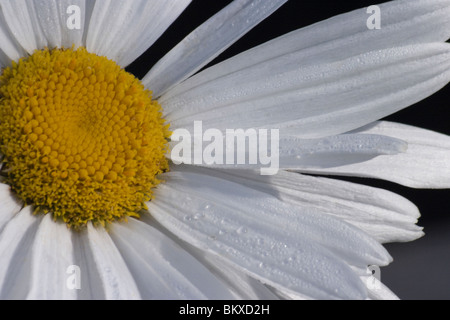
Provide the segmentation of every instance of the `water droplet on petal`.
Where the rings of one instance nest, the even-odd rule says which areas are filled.
[[[244,234],[248,232],[247,228],[245,227],[241,227],[235,231],[239,234]]]

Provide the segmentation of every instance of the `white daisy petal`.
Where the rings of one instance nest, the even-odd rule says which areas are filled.
[[[283,255],[279,254],[283,247],[269,236],[265,236],[271,247],[262,246],[258,249],[253,243],[246,241],[245,247],[235,245],[237,243],[224,245],[222,241],[216,241],[213,235],[221,231],[210,228],[198,230],[180,224],[180,220],[174,219],[170,221],[162,218],[165,211],[173,212],[169,205],[160,204],[152,206],[152,211],[165,226],[186,241],[225,257],[233,263],[244,272],[257,279],[276,288],[281,287],[294,291],[305,292],[312,297],[326,299],[339,297],[344,298],[364,298],[364,291],[361,284],[347,268],[345,264],[340,263],[326,251],[310,242],[302,241],[302,258],[285,251]],[[333,271],[339,273],[343,277],[328,279]],[[313,260],[322,264],[319,268],[312,263]],[[336,288],[343,289],[341,293],[334,294]],[[285,264],[281,267],[277,266],[281,260]],[[292,263],[289,259],[291,257],[296,262]],[[260,258],[265,253],[268,257]],[[271,248],[277,253],[273,255]],[[234,240],[229,237],[228,241]],[[235,242],[240,241],[235,238]]]
[[[66,26],[63,26],[59,13],[58,0],[35,0],[29,3],[32,7],[31,11],[35,12],[37,20],[39,23],[43,34],[46,40],[48,47],[52,48],[57,47],[62,47],[62,28],[66,28]]]
[[[56,47],[60,48],[62,47],[69,48],[73,46],[76,48],[83,45],[83,36],[85,28],[86,4],[85,0],[20,0],[16,1],[2,0],[2,10],[6,11],[8,15],[7,21],[10,28],[17,40],[30,55],[34,50],[46,47],[52,48]],[[79,24],[73,24],[79,18]]]
[[[285,171],[280,171],[277,175],[269,176],[262,176],[252,171],[210,170],[208,174],[219,175],[222,179],[226,179],[272,195],[284,202],[290,203],[299,208],[312,208],[344,220],[363,230],[382,243],[398,241],[411,241],[423,236],[422,228],[415,225],[420,214],[416,206],[408,200],[394,193],[385,190],[337,180],[318,177],[312,177]]]
[[[380,135],[371,135],[346,134],[319,139],[306,140],[292,137],[280,139],[280,167],[291,169],[301,166],[326,167],[333,167],[340,163],[357,163],[385,154],[393,155],[404,152],[407,148],[407,144],[400,140]]]
[[[189,82],[190,87],[186,87],[186,91],[212,80],[258,64],[299,51],[299,64],[308,65],[341,60],[370,51],[412,44],[446,41],[450,36],[450,0],[401,0],[399,1],[392,1],[379,5],[382,13],[382,28],[378,30],[371,30],[367,28],[367,8],[357,10],[334,17],[292,32],[235,56],[202,72],[202,77],[198,77]]]
[[[73,248],[75,263],[74,265],[79,266],[80,278],[80,288],[78,291],[78,299],[83,300],[100,300],[106,299],[106,293],[104,289],[103,279],[99,273],[102,270],[98,270],[95,265],[95,260],[92,252],[89,246],[89,242],[85,239],[87,235],[85,231],[81,232],[72,233]]]
[[[450,44],[435,43],[431,44],[409,46],[370,52],[344,60],[311,66],[300,66],[296,53],[217,78],[185,92],[185,87],[189,87],[190,78],[170,91],[159,100],[173,129],[180,128],[191,129],[195,121],[202,120],[204,128],[216,128],[224,131],[228,128],[283,128],[282,134],[294,134],[302,138],[317,138],[342,133],[362,126],[417,102],[443,87],[450,79]],[[201,72],[195,77],[203,77]]]
[[[1,295],[8,299],[61,299],[74,299],[78,296],[76,290],[70,290],[66,284],[67,275],[66,271],[69,266],[73,265],[73,252],[70,233],[65,225],[54,223],[50,215],[37,219],[31,215],[31,207],[17,215],[5,229],[3,233],[5,237],[12,232],[16,232],[21,238],[17,239],[17,245],[11,245],[2,251],[2,259],[10,260],[11,264],[5,263],[4,268],[14,268],[14,270],[8,270],[8,275],[0,287],[2,291]],[[23,223],[23,232],[17,232],[17,223]],[[4,239],[1,243],[9,243]],[[2,270],[0,277],[4,275]]]
[[[90,277],[94,279],[95,283],[102,285],[100,290],[106,299],[110,300],[127,299],[139,299],[140,295],[136,284],[126,264],[114,243],[106,231],[101,228],[95,228],[89,223],[87,233],[80,235],[83,242],[84,250],[90,251],[84,253],[84,257],[78,257],[84,259],[85,265],[76,263],[81,267],[81,273],[88,272]],[[97,295],[99,288],[90,288],[90,291]],[[99,277],[99,279],[94,278]]]
[[[86,42],[88,50],[107,57],[115,61],[120,65],[124,67],[131,63],[151,46],[183,11],[191,1],[189,0],[170,0],[166,1],[154,0],[97,0],[92,15]]]
[[[70,48],[73,44],[76,48],[82,45],[82,39],[84,31],[85,17],[85,0],[17,0],[12,1],[8,0],[1,0],[0,4],[8,26],[15,38],[26,51],[31,54],[37,49],[42,49],[45,47],[63,47]],[[73,25],[75,17],[80,19],[80,25]]]
[[[2,7],[1,9],[0,22],[0,67],[2,68],[11,65],[11,61],[17,61],[26,54],[25,52],[15,38],[14,34],[11,34],[8,24],[7,20],[10,17],[6,18]]]
[[[263,138],[254,131],[249,135],[251,142],[245,150],[239,150],[235,139],[223,138],[222,150],[234,150],[234,156],[225,152],[221,155],[210,156],[206,150],[208,142],[202,142],[203,148],[198,148],[198,143],[191,143],[189,152],[183,152],[177,147],[178,141],[170,142],[172,152],[167,155],[170,159],[187,164],[196,164],[203,166],[221,168],[256,169],[276,173],[278,168],[291,169],[310,167],[327,168],[341,165],[366,161],[380,155],[388,154],[393,155],[407,150],[407,144],[401,140],[379,135],[347,134],[317,139],[303,139],[294,137],[282,136],[278,141],[278,137],[268,135],[267,150],[266,154],[271,163],[263,166],[257,158],[259,145],[257,140]],[[202,163],[198,163],[197,159],[203,159]],[[217,148],[216,141],[213,146]]]
[[[151,88],[155,97],[158,97],[177,84],[183,81],[206,65],[210,62],[259,23],[266,18],[284,4],[288,0],[276,0],[272,1],[258,0],[236,0],[200,26],[189,35],[159,61],[149,72],[142,81],[147,88]]]
[[[369,161],[327,169],[314,169],[310,170],[306,168],[302,171],[326,174],[369,177],[382,179],[394,182],[411,187],[418,188],[450,188],[450,137],[445,135],[411,126],[395,123],[382,121],[373,124],[357,130],[358,133],[377,134],[381,134],[404,140],[408,143],[408,147],[407,152],[393,156],[380,156]]]
[[[247,275],[224,259],[222,259],[218,256],[205,254],[206,258],[205,262],[213,269],[215,274],[220,274],[230,288],[239,293],[240,299],[249,300],[279,300],[279,298],[269,289],[259,281]]]
[[[287,230],[292,227],[296,230],[300,229],[304,236],[327,248],[342,259],[355,266],[364,266],[368,263],[383,265],[389,263],[391,258],[381,245],[359,230],[331,217],[319,214],[314,210],[306,209],[299,214],[298,208],[281,202],[275,197],[267,197],[267,193],[247,187],[243,184],[225,179],[219,172],[213,174],[207,169],[189,166],[179,166],[167,175],[181,185],[170,183],[169,188],[179,191],[184,183],[191,185],[192,196],[199,190],[206,188],[199,183],[203,182],[205,186],[217,185],[216,189],[208,192],[212,203],[216,202],[218,209],[222,209],[226,212],[234,206],[225,199],[231,197],[234,203],[239,203],[239,210],[244,212],[249,219],[254,214],[256,219],[277,220],[276,225],[282,225]],[[323,239],[320,235],[328,234],[329,239]],[[204,212],[209,212],[207,207]],[[190,221],[188,215],[186,221]],[[223,195],[221,200],[219,194]],[[204,197],[197,194],[197,197]],[[265,197],[264,201],[260,197]],[[245,218],[242,223],[246,223]],[[354,241],[357,237],[359,241]]]
[[[112,239],[119,249],[135,279],[143,299],[234,299],[235,297],[209,270],[170,239],[151,226],[130,218],[128,224],[115,224],[111,232]]]
[[[69,232],[66,225],[53,222],[50,214],[42,219],[33,242],[31,250],[30,267],[30,287],[27,295],[27,299],[37,299],[41,300],[58,299],[76,299],[77,295],[77,290],[70,289],[67,285],[67,280],[69,276],[67,273],[68,268],[74,264],[73,248],[71,238],[71,232]]]
[[[93,14],[95,6],[97,0],[89,0],[87,1],[85,0],[85,5],[84,30],[83,35],[82,42],[84,46],[87,46],[87,38],[90,28],[92,14]]]
[[[365,283],[368,290],[368,298],[374,300],[399,300],[399,298],[388,288],[381,282],[373,276],[361,276],[361,280]]]
[[[40,29],[36,30],[30,15],[29,10],[30,1],[24,0],[17,0],[13,1],[7,0],[1,0],[0,3],[1,10],[10,31],[18,43],[30,54],[39,47],[36,39],[39,35]]]
[[[150,212],[160,223],[178,236],[197,247],[213,252],[224,257],[258,279],[275,287],[280,286],[295,292],[305,292],[312,297],[332,297],[335,288],[343,289],[335,296],[352,297],[360,296],[363,292],[343,261],[360,266],[371,264],[384,265],[390,262],[390,257],[378,243],[357,229],[326,215],[319,215],[306,210],[298,214],[294,208],[264,194],[241,185],[206,175],[187,172],[173,172],[165,176],[166,183],[160,186],[155,194],[155,200],[148,204]],[[338,272],[338,276],[330,278],[330,268]],[[314,277],[310,272],[314,271]]]
[[[277,300],[280,298],[270,289],[260,282],[239,270],[225,259],[222,258],[191,246],[185,249],[187,250],[192,254],[214,274],[225,282],[229,288],[239,296],[239,299],[250,300]]]
[[[12,219],[8,223],[0,233],[0,256],[2,260],[0,264],[0,299],[23,299],[27,296],[30,285],[30,273],[26,271],[29,266],[28,261],[28,253],[34,242],[36,232],[38,228],[41,219],[33,216],[31,207],[26,207]]]
[[[0,233],[3,228],[22,208],[22,204],[17,200],[13,194],[9,185],[3,184],[0,183]]]
[[[273,288],[274,293],[278,295],[281,299],[288,300],[311,300],[311,298],[300,294],[300,293],[287,292],[281,288],[279,289],[275,289]]]

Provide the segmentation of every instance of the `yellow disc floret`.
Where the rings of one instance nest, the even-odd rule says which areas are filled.
[[[87,52],[83,47],[77,50],[67,49],[41,50],[5,69],[0,77],[0,151],[3,156],[2,174],[15,193],[28,205],[34,205],[39,212],[54,214],[55,219],[61,219],[71,227],[78,228],[89,222],[104,224],[130,216],[137,216],[152,196],[152,190],[159,182],[157,175],[169,169],[165,156],[170,133],[161,113],[161,108],[139,81],[112,61]]]

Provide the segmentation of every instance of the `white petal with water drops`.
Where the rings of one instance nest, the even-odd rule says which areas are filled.
[[[4,226],[20,211],[22,207],[22,203],[18,201],[12,191],[10,186],[5,184],[0,184],[0,233]]]
[[[96,269],[98,273],[96,275],[100,278],[95,280],[101,284],[103,293],[106,299],[118,300],[119,299],[139,299],[140,295],[136,284],[126,264],[117,248],[107,232],[102,228],[96,228],[89,224],[87,232],[81,239],[84,243],[84,247],[90,251],[90,258],[86,261],[88,269]]]
[[[383,155],[366,162],[346,165],[324,170],[304,168],[302,171],[312,172],[325,174],[357,176],[368,177],[382,179],[398,183],[407,186],[417,188],[450,188],[450,137],[446,135],[415,127],[396,123],[383,121],[372,124],[360,129],[356,130],[359,134],[381,134],[395,138],[402,139],[408,143],[408,148],[406,152],[393,156]]]
[[[131,218],[127,224],[115,224],[111,231],[111,236],[135,279],[143,299],[234,299],[235,297],[227,288],[227,287],[186,251],[156,229],[144,223]]]
[[[183,81],[206,65],[221,53],[244,35],[256,25],[284,4],[288,0],[274,0],[270,1],[262,0],[236,0],[204,23],[190,34],[160,60],[149,72],[143,79],[143,84],[148,88],[152,90],[155,97],[158,97],[174,86]]]
[[[29,269],[29,252],[34,243],[36,233],[42,217],[35,217],[32,213],[32,207],[27,207],[12,218],[0,233],[0,256],[3,262],[0,265],[0,299],[25,299],[31,284]]]
[[[358,267],[372,263],[380,265],[388,264],[391,258],[378,243],[357,229],[328,216],[306,211],[295,212],[294,208],[264,194],[240,185],[206,175],[178,171],[165,175],[166,183],[160,186],[156,192],[155,200],[147,204],[151,213],[164,226],[186,241],[197,247],[213,252],[224,257],[240,268],[263,282],[295,292],[307,292],[307,296],[324,297],[333,297],[334,288],[342,287],[341,297],[356,297],[364,294],[359,287],[359,281],[352,280],[354,275],[347,267],[347,262]],[[330,277],[330,268],[339,274]]]
[[[67,229],[67,225],[60,223],[56,223],[52,219],[51,215],[46,215],[42,220],[37,230],[35,238],[33,240],[33,244],[29,253],[28,268],[30,279],[30,286],[26,298],[31,299],[47,300],[56,298],[64,300],[77,298],[77,290],[68,286],[68,281],[70,276],[67,272],[68,268],[74,264],[73,247],[71,238],[71,234]]]
[[[163,33],[183,11],[191,1],[189,0],[168,0],[164,1],[156,0],[97,0],[93,9],[86,41],[86,46],[88,51],[103,55],[115,61],[124,68],[136,59],[150,47]]]
[[[398,241],[412,241],[423,235],[422,229],[415,224],[420,216],[418,208],[410,201],[392,192],[385,190],[339,180],[308,176],[292,172],[280,171],[277,175],[269,176],[260,176],[258,172],[242,170],[235,171],[227,170],[210,170],[209,174],[241,184],[273,196],[284,202],[291,203],[297,208],[311,208],[344,220],[363,230],[382,243]]]
[[[450,36],[450,0],[403,0],[399,1],[390,1],[380,5],[383,27],[379,30],[371,30],[367,28],[367,7],[333,17],[287,34],[237,55],[202,72],[202,76],[189,82],[190,86],[185,88],[188,90],[217,78],[222,77],[257,64],[298,52],[299,58],[298,63],[303,65],[322,64],[340,60],[371,51],[406,45],[446,41]]]
[[[302,65],[296,53],[274,59],[222,77],[218,77],[198,86],[192,87],[191,81],[203,77],[201,73],[187,80],[166,94],[159,100],[173,129],[182,128],[193,131],[194,121],[202,121],[204,129],[215,128],[224,131],[230,128],[262,128],[281,129],[281,134],[297,136],[304,139],[319,138],[342,133],[360,127],[399,110],[419,101],[440,89],[450,81],[450,44],[434,43],[408,46],[369,52],[343,60],[320,64]]]

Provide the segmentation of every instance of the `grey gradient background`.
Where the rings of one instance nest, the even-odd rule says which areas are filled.
[[[394,258],[393,264],[381,269],[381,280],[388,286],[402,299],[450,299],[450,190],[421,190],[411,189],[387,182],[367,179],[343,179],[383,188],[397,193],[414,202],[419,208],[422,214],[419,225],[423,226],[426,236],[411,243],[389,244],[385,246]],[[356,0],[337,1],[333,0],[291,0],[280,9],[216,59],[215,63],[285,33],[341,13],[376,4],[376,1]],[[154,63],[196,27],[230,2],[229,0],[193,0],[193,2],[183,14],[155,45],[127,69],[138,77],[142,77]],[[429,129],[450,135],[450,84],[440,92],[407,109],[390,116],[386,119]]]

